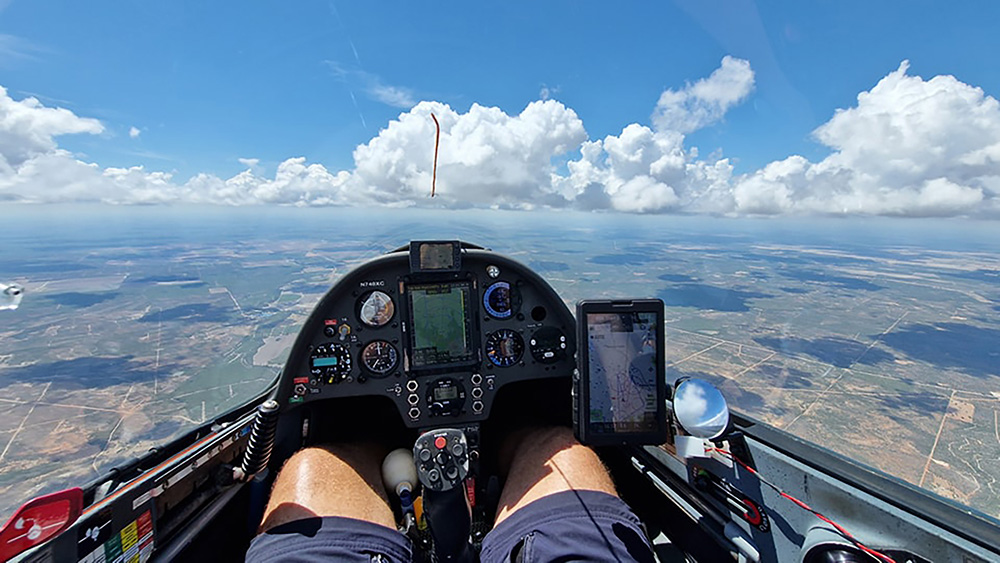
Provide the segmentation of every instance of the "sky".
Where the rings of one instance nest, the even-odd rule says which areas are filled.
[[[709,0],[665,2],[511,2],[497,3],[337,2],[261,3],[165,1],[103,2],[0,0],[0,201],[34,203],[93,201],[115,204],[195,203],[536,209],[732,215],[872,215],[1000,218],[1000,77],[994,54],[1000,52],[996,2],[766,2]],[[435,198],[430,197],[435,132],[432,112],[442,124]]]

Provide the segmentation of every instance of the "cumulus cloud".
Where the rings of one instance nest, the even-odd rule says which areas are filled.
[[[653,123],[660,130],[676,131],[684,134],[692,132],[719,121],[730,108],[743,101],[752,91],[754,84],[754,73],[748,61],[727,56],[722,59],[721,66],[707,78],[699,80],[680,90],[668,89],[661,94],[653,114]]]
[[[174,190],[178,200],[233,205],[261,204],[332,205],[343,205],[352,203],[344,192],[351,175],[347,171],[331,172],[322,165],[306,163],[304,156],[288,159],[279,164],[273,178],[259,176],[249,169],[225,180],[209,174],[199,174]]]
[[[608,208],[620,211],[644,213],[678,211],[721,213],[731,209],[730,180],[734,171],[728,159],[698,160],[696,150],[685,150],[678,135],[667,135],[637,124],[630,124],[619,135],[584,143],[580,160],[568,162],[569,176],[557,179],[555,185],[562,187],[562,195],[584,209]]]
[[[248,170],[227,180],[208,174],[200,174],[181,184],[170,173],[147,170],[141,166],[126,168],[102,168],[96,164],[83,162],[67,151],[58,148],[55,137],[67,134],[83,133],[100,134],[105,128],[98,120],[79,117],[65,109],[44,107],[34,98],[14,100],[0,87],[0,201],[41,202],[84,201],[114,203],[164,203],[177,201],[221,204],[288,203],[349,204],[339,191],[351,174],[347,172],[331,173],[319,164],[306,164],[303,158],[291,158],[279,165],[274,178],[260,178]]]
[[[139,137],[142,131],[134,126],[132,126],[129,130],[129,137],[135,139]]]
[[[753,89],[754,74],[747,61],[726,56],[710,76],[678,90],[669,89],[663,92],[652,116],[654,128],[634,123],[625,127],[619,135],[583,143],[580,159],[569,163],[570,175],[556,182],[563,188],[563,196],[575,200],[583,208],[606,207],[621,211],[642,213],[684,210],[700,212],[725,212],[732,207],[730,182],[732,167],[728,159],[700,160],[696,149],[684,148],[685,135],[718,121],[730,107],[746,98]]]
[[[35,156],[52,152],[57,149],[56,136],[68,134],[81,133],[100,134],[104,129],[99,120],[79,117],[70,111],[62,108],[45,108],[34,96],[18,101],[13,100],[7,93],[6,89],[0,86],[0,169],[6,166],[13,167],[18,166]]]
[[[1000,172],[1000,104],[978,88],[963,83],[952,76],[937,76],[929,80],[906,74],[910,63],[906,61],[878,82],[870,91],[859,93],[856,107],[838,110],[832,118],[813,132],[816,139],[831,149],[833,154],[814,164],[799,156],[792,156],[739,179],[734,186],[735,210],[748,213],[836,213],[929,216],[987,213],[996,212]]]
[[[297,156],[281,162],[273,175],[263,175],[257,159],[238,159],[247,169],[228,179],[204,172],[182,182],[168,173],[137,167],[102,168],[60,148],[55,139],[62,134],[101,134],[105,125],[65,109],[46,107],[33,97],[15,101],[0,87],[0,201],[97,201],[113,203],[201,202],[218,204],[365,205],[466,207],[606,209],[632,213],[793,214],[869,214],[911,216],[1000,216],[1000,104],[981,90],[950,76],[910,77],[906,61],[859,96],[855,106],[839,110],[813,134],[831,153],[816,163],[796,154],[738,176],[728,158],[704,157],[686,142],[687,134],[722,120],[727,111],[753,94],[755,76],[748,62],[727,56],[708,77],[662,93],[648,124],[630,123],[618,134],[590,140],[578,114],[555,99],[533,101],[517,114],[475,104],[463,112],[438,102],[419,102],[390,121],[377,135],[353,151],[353,168],[335,171]],[[441,121],[437,198],[429,198],[435,132],[431,112]],[[382,94],[402,104],[406,95],[389,88]]]
[[[435,113],[441,125],[441,133],[437,191],[445,200],[464,205],[492,205],[510,207],[529,207],[541,205],[564,205],[565,201],[553,192],[551,185],[555,169],[551,160],[579,146],[587,137],[583,124],[574,111],[554,100],[532,102],[518,115],[511,117],[498,108],[489,108],[475,104],[465,113],[458,113],[447,105],[434,102],[422,102],[392,122],[374,138],[354,151],[356,187],[366,199],[386,198],[390,201],[419,201],[427,198],[431,185],[434,127],[430,114]]]

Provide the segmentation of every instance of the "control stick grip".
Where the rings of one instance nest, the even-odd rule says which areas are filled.
[[[471,520],[471,508],[463,484],[469,470],[468,446],[464,433],[457,429],[439,429],[424,433],[416,441],[413,452],[418,476],[424,487],[424,510],[434,543],[434,552],[438,561],[451,561],[462,562],[473,560],[470,542]]]
[[[457,429],[439,429],[424,433],[416,441],[413,451],[418,476],[421,482],[428,490],[440,492],[449,491],[462,483],[468,474],[469,466],[468,445],[464,433]]]

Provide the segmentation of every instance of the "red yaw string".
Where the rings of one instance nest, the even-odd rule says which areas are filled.
[[[728,451],[720,448],[710,448],[705,451],[717,452],[728,457],[736,462],[745,469],[757,477],[763,483],[775,491],[782,497],[790,501],[805,510],[811,513],[824,522],[832,526],[845,537],[853,543],[856,547],[877,560],[884,563],[896,563],[894,559],[882,553],[868,547],[863,544],[844,528],[827,517],[812,508],[805,503],[783,491],[776,486],[765,479],[753,468],[748,465]]]
[[[430,197],[434,197],[436,189],[436,169],[437,165],[440,136],[440,125],[435,115],[431,112],[431,116],[436,126],[436,133],[433,165],[432,180],[432,189]]]

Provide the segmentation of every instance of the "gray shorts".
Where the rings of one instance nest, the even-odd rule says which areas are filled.
[[[482,544],[481,562],[600,561],[653,561],[652,550],[639,520],[624,502],[614,496],[594,491],[566,491],[541,498],[516,511],[487,534]],[[245,560],[255,562],[271,561],[306,562],[327,561],[374,562],[410,562],[413,558],[413,551],[408,538],[395,530],[369,522],[339,517],[319,517],[295,521],[272,529],[254,538]]]

